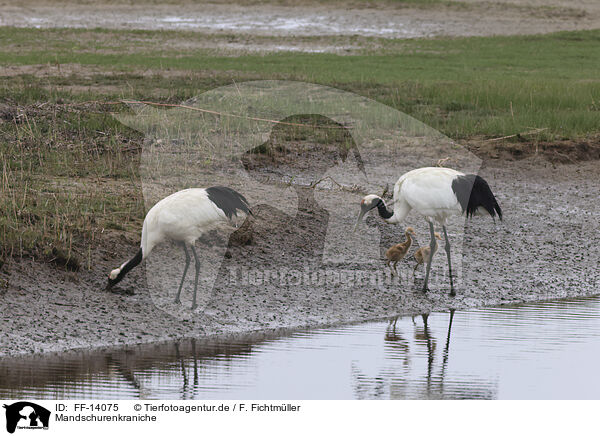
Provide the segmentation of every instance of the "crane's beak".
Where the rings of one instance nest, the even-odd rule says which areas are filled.
[[[359,225],[362,220],[362,219],[366,213],[366,211],[365,210],[361,210],[358,216],[358,218],[354,227],[353,232],[357,232],[356,231]]]

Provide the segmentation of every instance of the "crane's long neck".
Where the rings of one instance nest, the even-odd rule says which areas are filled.
[[[407,231],[406,230],[405,234],[407,241],[406,240],[407,247],[409,249],[412,244],[412,239],[411,234]]]
[[[136,254],[130,259],[118,268],[111,271],[108,280],[108,289],[109,289],[121,281],[125,275],[134,268],[139,265],[144,257],[142,253],[142,248],[140,248]]]
[[[389,211],[383,199],[380,199],[380,200],[377,205],[378,212],[381,218],[388,220],[394,215],[394,213]]]
[[[136,266],[142,261],[143,257],[143,252],[141,248],[140,248],[134,257],[133,257],[128,261],[121,266],[120,269],[120,275],[119,280],[128,272]]]
[[[394,224],[402,222],[410,212],[411,208],[406,202],[401,200],[394,203],[394,207],[393,212],[389,211],[385,204],[385,203],[382,199],[377,206],[379,215],[385,220],[389,223]]]

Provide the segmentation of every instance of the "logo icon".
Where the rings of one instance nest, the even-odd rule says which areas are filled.
[[[6,409],[6,428],[9,433],[14,433],[17,428],[22,429],[48,429],[51,412],[43,407],[31,402],[22,401],[7,405],[2,406]]]

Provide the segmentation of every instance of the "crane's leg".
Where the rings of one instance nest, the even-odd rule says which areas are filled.
[[[386,263],[390,270],[391,276],[392,279],[394,275],[394,273],[390,262],[392,261],[388,260],[387,261]]]
[[[194,246],[192,244],[191,248],[195,261],[195,274],[194,293],[193,297],[192,310],[196,309],[197,307],[197,290],[199,273],[200,263],[199,259]]]
[[[399,281],[401,281],[401,278],[397,270],[397,263],[400,261],[396,261],[395,263],[394,261],[393,267],[395,272],[398,277]]]
[[[429,222],[430,232],[431,236],[430,249],[430,254],[426,269],[426,273],[423,288],[423,292],[427,292],[428,290],[428,281],[433,257],[435,249],[435,236],[434,227],[432,222]]]
[[[453,277],[452,272],[451,261],[450,244],[445,225],[444,227],[443,225],[443,230],[446,244],[445,245],[445,249],[447,256],[449,272],[451,289],[450,295],[455,297],[456,293],[453,284]]]
[[[175,301],[175,303],[180,303],[180,296],[183,284],[189,267],[190,261],[190,257],[187,249],[185,244],[184,242],[183,247],[186,258],[186,263],[184,269],[182,278],[179,287]]]

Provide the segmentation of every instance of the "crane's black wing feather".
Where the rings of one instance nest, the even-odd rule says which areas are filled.
[[[478,175],[472,174],[468,174],[456,177],[452,182],[452,189],[461,205],[463,212],[466,212],[467,217],[472,217],[479,207],[483,208],[493,217],[497,215],[502,221],[502,211],[498,203],[487,182],[483,178]]]
[[[247,200],[243,195],[228,187],[220,186],[214,186],[206,189],[209,199],[219,208],[224,212],[228,219],[231,219],[233,215],[237,215],[238,210],[248,214],[252,214]]]

